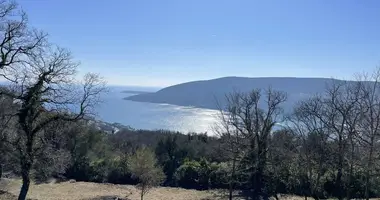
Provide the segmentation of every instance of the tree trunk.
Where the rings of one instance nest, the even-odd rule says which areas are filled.
[[[22,177],[22,185],[19,195],[18,200],[26,200],[26,197],[29,189],[30,183],[29,172],[27,175],[23,174]]]
[[[342,185],[343,161],[344,152],[343,151],[343,140],[341,135],[339,135],[339,147],[338,154],[339,152],[338,159],[338,170],[336,180],[336,185],[335,183],[337,194],[338,199],[341,200],[343,199],[343,189]]]
[[[259,151],[259,143],[257,137],[259,136],[256,136],[256,138],[251,140],[250,148],[252,152],[251,155],[251,161],[252,163],[250,175],[251,183],[251,193],[250,195],[252,200],[258,200],[258,193],[257,191],[259,186],[257,185],[258,173],[259,157],[258,159]],[[255,145],[256,147],[255,143],[257,140],[258,146],[256,150]]]
[[[141,194],[140,198],[141,197],[140,199],[143,200],[144,193],[142,189],[140,196]]]
[[[268,198],[267,197],[263,190],[264,189],[263,180],[264,170],[266,161],[266,157],[265,150],[266,146],[262,144],[260,145],[258,145],[257,153],[258,151],[257,158],[257,167],[255,172],[254,183],[254,187],[253,199],[259,200],[261,197],[266,198]]]
[[[347,183],[348,181],[347,193],[347,197],[345,198],[350,199],[351,199],[352,181],[353,165],[354,164],[351,164],[348,176],[348,180]]]
[[[3,164],[1,162],[0,164],[0,180],[2,178],[3,168]]]
[[[28,134],[28,137],[26,143],[26,151],[27,152],[23,153],[20,146],[19,148],[20,156],[21,174],[23,183],[19,194],[18,200],[25,200],[29,189],[30,183],[30,172],[32,168],[34,158],[33,153],[33,147],[34,135],[32,134]]]
[[[262,194],[262,171],[259,162],[258,166],[259,165],[256,169],[256,171],[254,177],[254,190],[252,195],[252,199],[255,200],[259,200]]]
[[[370,150],[368,160],[366,172],[365,183],[365,199],[368,200],[369,200],[370,181],[371,171],[372,165],[373,149],[373,138],[371,139],[371,143]]]
[[[354,160],[355,148],[355,144],[353,140],[352,136],[350,136],[351,147],[350,158],[349,170],[348,179],[347,195],[346,196],[347,199],[351,199],[352,187],[352,183],[354,167]]]
[[[233,196],[233,188],[232,184],[233,186],[232,182],[230,182],[229,187],[229,200],[232,200]]]
[[[323,165],[322,167],[324,159],[323,158],[325,157],[321,156],[324,154],[322,153],[319,160],[318,167],[317,175],[315,184],[315,188],[314,189],[312,185],[311,188],[311,195],[314,196],[314,199],[318,200],[315,197],[319,196],[319,189],[317,192],[317,188],[319,188],[321,176],[322,176],[322,171]]]
[[[369,200],[369,174],[367,171],[366,176],[365,180],[366,178],[365,182],[366,180],[365,185],[365,199],[368,200]]]
[[[231,178],[229,186],[229,200],[232,200],[233,196],[234,187],[235,177],[235,172],[236,160],[234,157],[233,161],[232,166]]]
[[[342,169],[339,167],[338,169],[336,181],[336,190],[338,191],[337,196],[339,200],[342,200],[343,199],[342,190],[343,189],[342,186]]]

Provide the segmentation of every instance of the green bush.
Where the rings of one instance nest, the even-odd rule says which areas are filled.
[[[228,167],[226,164],[222,164],[210,163],[206,159],[202,158],[199,162],[194,160],[185,160],[184,164],[180,166],[177,170],[175,174],[175,178],[177,185],[184,188],[204,190],[214,188],[228,188]]]
[[[185,161],[176,171],[174,177],[175,175],[175,180],[177,185],[184,188],[193,189],[199,189],[199,183],[198,185],[199,177],[199,173],[201,166],[199,162],[195,161],[185,160]]]

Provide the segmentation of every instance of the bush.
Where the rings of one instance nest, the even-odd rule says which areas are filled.
[[[185,160],[184,164],[179,167],[176,172],[175,175],[176,182],[179,187],[190,189],[194,189],[205,190],[213,188],[227,188],[228,183],[227,179],[228,173],[227,174],[228,166],[224,163],[223,165],[209,162],[206,159],[202,158],[199,162],[194,160],[190,161],[189,159]]]
[[[175,175],[175,180],[177,185],[184,188],[191,189],[200,189],[199,186],[198,182],[199,178],[199,173],[201,166],[199,162],[195,161],[185,160],[185,161],[176,171],[174,177]]]

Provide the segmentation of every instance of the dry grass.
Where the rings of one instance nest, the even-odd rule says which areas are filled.
[[[140,200],[139,191],[134,186],[128,185],[101,184],[97,183],[81,182],[76,182],[72,183],[68,182],[61,182],[63,183],[39,184],[32,184],[28,194],[28,198],[34,200],[108,200],[112,199],[113,200],[117,197],[128,200]],[[145,195],[144,200],[215,200],[228,199],[226,191],[205,191],[189,190],[177,188],[168,188],[160,187],[151,190],[149,193]],[[19,192],[21,181],[13,179],[7,179],[0,182],[0,200],[17,200],[16,196]],[[282,200],[302,200],[305,198],[293,196],[284,195],[279,198]],[[6,191],[6,193],[1,193],[1,190]],[[113,198],[105,198],[107,197],[115,197]]]
[[[127,200],[140,200],[139,192],[134,186],[128,185],[103,184],[83,182],[76,182],[72,183],[68,182],[61,182],[63,183],[39,184],[32,184],[28,194],[28,199],[33,200],[109,200],[113,200],[117,197]],[[225,191],[205,191],[189,190],[177,188],[168,188],[161,187],[154,189],[145,196],[143,200],[216,200],[227,199]],[[17,196],[21,185],[21,181],[13,179],[4,179],[0,181],[0,200],[17,200]],[[290,195],[281,195],[280,200],[304,200],[304,198]],[[106,198],[108,197],[114,197],[112,198]],[[310,200],[313,198],[307,198]]]
[[[64,182],[63,183],[49,184],[32,184],[28,194],[28,198],[40,200],[80,200],[103,199],[99,197],[112,196],[116,196],[133,200],[139,200],[140,198],[138,190],[136,190],[134,186],[126,185],[100,184],[96,183],[78,182],[74,183]],[[152,189],[144,198],[144,200],[199,200],[226,199],[220,192],[212,191],[203,191],[189,190],[177,188],[163,188]],[[19,191],[21,182],[20,180],[8,180],[7,184],[3,184],[3,190],[9,193],[0,195],[0,200],[13,199],[13,197],[9,194],[17,195]]]

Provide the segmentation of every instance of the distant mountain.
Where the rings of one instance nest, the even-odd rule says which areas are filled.
[[[288,96],[288,100],[284,106],[285,109],[290,108],[297,102],[302,99],[309,97],[317,93],[323,92],[327,84],[339,80],[324,78],[282,78],[277,77],[269,78],[256,78],[234,77],[225,77],[216,79],[190,82],[176,85],[165,88],[153,93],[140,94],[124,98],[127,100],[156,103],[164,103],[185,106],[191,106],[204,108],[217,109],[217,101],[223,106],[225,103],[225,95],[233,91],[246,92],[257,88],[262,89],[266,89],[270,86],[276,90],[286,92]]]

